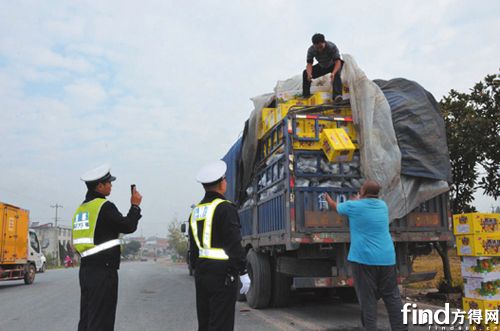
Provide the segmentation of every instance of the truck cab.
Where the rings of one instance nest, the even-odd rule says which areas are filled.
[[[35,265],[37,272],[45,272],[46,268],[46,258],[41,250],[41,246],[35,231],[30,229],[29,232],[29,239],[28,256],[28,260]]]

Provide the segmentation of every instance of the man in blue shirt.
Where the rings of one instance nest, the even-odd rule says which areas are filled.
[[[348,259],[351,263],[355,288],[362,312],[362,323],[365,330],[377,330],[377,302],[381,297],[386,305],[392,330],[408,330],[407,326],[403,324],[402,305],[400,294],[397,284],[396,263],[394,245],[389,230],[389,215],[388,208],[385,202],[378,198],[380,187],[378,183],[372,180],[367,180],[361,188],[357,199],[337,204],[328,194],[324,194],[330,207],[340,215],[346,215],[349,219],[351,242]]]
[[[339,51],[336,45],[330,41],[326,41],[324,35],[317,33],[312,38],[313,45],[308,48],[306,60],[307,63],[306,68],[303,72],[303,97],[307,99],[310,95],[311,82],[313,78],[317,78],[330,73],[330,79],[332,83],[332,99],[334,102],[338,102],[342,101],[342,84],[340,75],[342,66],[342,62]],[[319,63],[313,65],[314,59]]]

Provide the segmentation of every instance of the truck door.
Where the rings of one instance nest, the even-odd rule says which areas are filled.
[[[2,211],[3,216],[2,223],[2,239],[1,260],[8,263],[15,263],[17,259],[24,257],[26,253],[22,243],[23,239],[19,234],[17,229],[18,225],[17,218],[18,220],[17,210],[9,207],[5,205]]]
[[[35,262],[36,268],[36,270],[40,270],[42,266],[41,253],[41,248],[37,237],[35,232],[33,231],[29,231],[29,238],[30,242],[29,253],[29,260]]]

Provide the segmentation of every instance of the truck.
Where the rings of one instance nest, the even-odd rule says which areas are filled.
[[[243,135],[233,145],[223,158],[228,166],[226,177],[228,188],[226,196],[238,206],[243,244],[247,252],[247,268],[252,283],[245,299],[251,308],[282,307],[289,303],[292,291],[303,289],[334,292],[346,300],[356,300],[352,275],[347,258],[350,240],[348,219],[331,210],[325,209],[320,196],[326,192],[339,201],[344,201],[357,193],[363,179],[360,166],[362,149],[358,148],[349,162],[330,163],[319,146],[321,133],[326,128],[345,128],[355,143],[358,129],[354,124],[351,103],[348,99],[338,104],[302,102],[296,98],[292,98],[292,106],[269,123],[263,112],[274,109],[279,112],[280,105],[287,103],[276,93],[256,109],[257,124],[250,119],[246,122]],[[434,247],[441,256],[447,282],[452,284],[446,247],[453,240],[448,192],[444,188],[406,212],[400,212],[398,217],[391,220],[390,231],[395,245],[398,282],[408,283],[434,279],[436,271],[415,273],[411,265],[417,256],[430,254]],[[447,170],[450,162],[445,159],[439,163]],[[249,149],[253,135],[256,146]],[[249,151],[255,150],[255,156],[248,157]],[[436,116],[435,110],[423,110]],[[397,137],[401,147],[403,138]]]
[[[0,202],[0,280],[24,280],[25,284],[29,285],[34,282],[35,276],[37,270],[45,270],[44,262],[42,257],[43,255],[36,233],[29,229],[29,211],[10,204]]]

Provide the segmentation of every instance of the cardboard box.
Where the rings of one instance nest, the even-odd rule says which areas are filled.
[[[350,98],[350,92],[349,88],[346,84],[342,84],[342,96],[343,100],[351,99]]]
[[[465,321],[469,320],[468,319],[468,314],[469,310],[482,310],[482,315],[481,313],[483,323],[479,324],[475,324],[471,325],[476,328],[470,328],[470,330],[478,330],[491,331],[500,330],[500,326],[490,321],[486,322],[486,310],[493,311],[500,309],[500,301],[492,300],[482,300],[464,297],[462,298],[463,306],[462,310],[466,313]]]
[[[308,99],[310,107],[311,106],[321,105],[323,104],[332,103],[332,92],[316,92]]]
[[[288,101],[284,102],[278,104],[278,111],[277,118],[284,118],[288,113],[293,106],[293,110],[297,110],[303,107],[300,106],[308,106],[309,104],[309,99],[293,99]]]
[[[491,311],[500,310],[500,301],[496,300],[491,300],[493,301],[483,301],[485,314],[485,316],[487,312],[485,311]],[[489,331],[500,330],[500,328],[499,324],[495,324],[494,322],[490,321],[488,321],[488,326],[490,327]]]
[[[258,137],[259,139],[263,137],[274,125],[276,120],[275,121],[275,116],[276,108],[263,108],[261,111],[261,121],[259,121],[258,133]]]
[[[321,145],[319,141],[297,141],[297,140],[293,142],[293,149],[298,150],[321,150]]]
[[[296,135],[301,138],[310,138],[312,139],[317,137],[319,141],[305,141],[295,140],[293,143],[293,148],[297,150],[321,150],[320,137],[321,133],[324,129],[331,128],[336,128],[337,126],[335,121],[322,120],[318,120],[318,135],[316,135],[316,128],[314,119],[304,118],[296,118]]]
[[[475,257],[461,256],[461,272],[463,277],[479,277],[500,278],[500,257]]]
[[[341,121],[337,122],[337,127],[345,130],[352,142],[357,142],[358,140],[358,138],[356,130],[354,126],[353,122],[348,121],[342,122],[344,121]]]
[[[464,285],[464,293],[467,298],[477,299],[482,300],[495,300],[500,301],[500,279],[484,280],[483,278],[469,277],[463,277]]]
[[[307,100],[302,98],[302,93],[297,91],[292,92],[288,91],[281,91],[276,94],[276,101],[279,103],[284,103],[290,100],[298,99],[305,100]]]
[[[500,232],[500,214],[488,213],[467,213],[465,214],[461,214],[453,215],[454,234],[468,234],[491,233]]]
[[[354,145],[347,134],[343,129],[324,129],[320,137],[321,148],[324,152],[330,162],[348,162],[352,160],[353,154],[355,150],[355,146]]]
[[[327,115],[331,115],[345,117],[352,117],[352,108],[350,107],[337,107],[330,109],[320,112],[320,114]]]
[[[493,234],[486,234],[464,235],[456,235],[457,254],[460,256],[500,256],[500,233],[495,233]]]
[[[463,309],[466,313],[467,312],[470,310],[479,310],[477,309],[484,311],[484,302],[483,300],[466,297],[463,297],[462,300],[463,305]]]

